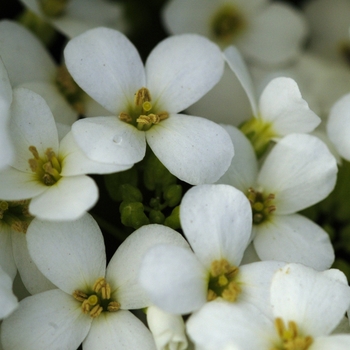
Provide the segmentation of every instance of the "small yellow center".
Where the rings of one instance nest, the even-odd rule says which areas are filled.
[[[57,68],[56,83],[62,94],[65,98],[68,103],[80,114],[84,114],[85,110],[84,101],[85,94],[83,90],[77,85],[68,71],[65,65],[62,65]]]
[[[294,321],[289,321],[287,328],[281,318],[275,318],[275,327],[280,340],[277,345],[273,346],[270,350],[306,350],[310,347],[313,342],[313,338],[310,336],[304,336],[299,333],[297,325]]]
[[[270,194],[266,196],[262,193],[254,190],[254,189],[249,187],[247,197],[249,200],[252,208],[253,220],[253,224],[259,224],[269,219],[270,215],[276,210],[276,206],[272,203],[275,198],[275,194]]]
[[[12,201],[10,202],[0,200],[0,225],[6,225],[15,231],[23,233],[26,233],[29,225],[33,218],[29,213],[28,206],[29,208],[29,200]]]
[[[235,281],[235,277],[236,277],[239,271],[238,267],[230,265],[228,261],[224,259],[220,260],[216,260],[212,262],[211,267],[208,288],[207,300],[210,301],[215,299],[221,297],[226,300],[232,302],[236,301],[237,298],[241,291],[239,284]]]
[[[40,5],[41,9],[46,16],[51,17],[58,17],[64,14],[65,11],[69,0],[38,0]]]
[[[97,279],[92,288],[92,290],[89,294],[78,290],[74,291],[73,296],[74,298],[82,303],[82,312],[89,315],[90,317],[95,318],[99,316],[103,311],[115,312],[120,309],[120,305],[118,302],[111,300],[111,289],[110,285],[106,282],[105,278],[101,277],[102,278]]]
[[[148,89],[143,87],[137,91],[134,96],[134,104],[128,112],[121,112],[119,117],[122,121],[133,124],[140,130],[148,131],[153,125],[157,124],[168,117],[168,113],[164,111],[158,112],[153,111],[154,107],[151,102],[151,97],[150,93]]]
[[[212,18],[211,23],[211,30],[213,35],[216,40],[224,42],[231,41],[237,36],[244,30],[246,26],[246,22],[244,18],[237,8],[229,4],[223,6],[216,12]]]
[[[61,178],[60,174],[61,170],[61,166],[59,161],[52,149],[48,148],[43,156],[44,157],[40,157],[38,152],[35,146],[30,146],[29,151],[33,154],[34,158],[29,159],[28,162],[32,171],[37,174],[38,180],[47,186],[52,186]]]

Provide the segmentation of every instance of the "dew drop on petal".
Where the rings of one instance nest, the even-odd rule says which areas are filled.
[[[120,135],[115,135],[113,138],[113,142],[117,144],[118,145],[120,145],[122,143],[123,139]]]

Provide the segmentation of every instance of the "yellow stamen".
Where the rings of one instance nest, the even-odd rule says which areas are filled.
[[[151,101],[151,97],[150,93],[148,89],[144,87],[143,87],[137,91],[134,97],[134,102],[136,106],[140,106],[143,105],[144,102],[148,102]]]
[[[249,200],[252,208],[253,216],[253,224],[259,224],[269,219],[270,215],[276,210],[276,206],[272,203],[275,198],[275,195],[270,193],[266,198],[263,193],[255,190],[249,187],[247,197]]]

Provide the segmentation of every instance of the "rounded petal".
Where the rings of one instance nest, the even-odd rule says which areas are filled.
[[[190,250],[188,243],[179,233],[165,226],[153,224],[144,226],[133,232],[119,247],[109,262],[106,275],[106,279],[111,286],[112,292],[112,297],[120,303],[122,309],[139,309],[151,305],[150,300],[141,286],[138,279],[141,265],[143,257],[150,248],[157,244],[169,244],[181,247]]]
[[[224,51],[224,56],[231,70],[235,73],[246,93],[250,102],[254,117],[258,115],[258,110],[256,92],[254,87],[253,82],[247,67],[238,49],[234,46],[228,46]]]
[[[117,172],[126,170],[132,167],[133,164],[124,165],[105,163],[97,162],[92,160],[88,158],[85,154],[78,146],[74,139],[72,132],[69,132],[60,143],[60,147],[59,154],[62,159],[61,163],[62,169],[60,176],[70,176],[86,174],[105,174]]]
[[[156,350],[156,348],[151,333],[141,321],[129,311],[119,310],[120,311],[102,313],[99,317],[94,319],[89,332],[83,343],[84,350],[95,350],[97,349],[112,350],[116,349],[121,350],[140,349],[147,350]]]
[[[350,348],[350,335],[346,334],[340,334],[336,335],[332,335],[327,337],[320,337],[316,338],[310,347],[309,350],[330,350],[328,349],[337,350],[346,350]]]
[[[28,160],[33,158],[33,154],[29,151],[29,146],[34,146],[42,158],[49,147],[57,154],[58,148],[58,136],[54,118],[45,100],[39,95],[25,88],[16,88],[13,92],[13,102],[11,108],[10,132],[12,139],[17,141],[14,143],[15,149],[15,158],[11,166],[23,171],[31,172]]]
[[[103,238],[100,230],[97,224],[91,216],[87,214],[81,218],[72,222],[47,222],[34,219],[30,225],[27,232],[27,240],[29,253],[40,271],[52,282],[58,287],[67,293],[72,294],[75,290],[79,290],[83,291],[90,290],[97,279],[105,276],[106,258]]]
[[[254,241],[254,246],[258,255],[261,260],[275,260],[296,263],[300,263],[318,270],[322,271],[330,267],[334,261],[334,250],[328,234],[319,226],[305,217],[297,214],[292,215],[274,215],[271,220],[259,225],[254,225],[253,231],[255,236]]]
[[[98,199],[98,188],[93,179],[87,176],[81,175],[79,176],[63,177],[55,184],[47,188],[45,192],[32,199],[29,205],[29,210],[32,215],[44,220],[74,220],[80,217],[88,210],[92,208]]]
[[[220,126],[211,121],[198,117],[183,115],[170,115],[169,117],[153,127],[146,132],[147,141],[153,152],[171,173],[181,180],[194,185],[206,183],[212,183],[218,180],[228,168],[234,154],[232,142],[226,131]]]
[[[302,97],[297,84],[293,79],[285,77],[276,77],[266,87],[262,93],[259,102],[260,117],[267,123],[272,123],[273,130],[276,132],[277,136],[281,136],[293,133],[305,133],[313,131],[319,124],[321,120],[314,112],[310,110],[306,101]]]
[[[72,130],[75,141],[88,158],[99,162],[106,163],[120,164],[122,165],[135,163],[143,159],[146,150],[145,133],[131,125],[122,121],[115,117],[95,117],[91,118],[82,119],[73,124]]]
[[[145,77],[144,68],[140,57],[136,49],[130,41],[121,33],[115,30],[106,28],[95,28],[84,33],[69,41],[64,51],[65,59],[68,70],[74,79],[82,88],[86,92],[94,99],[104,107],[115,115],[128,111],[130,106],[134,104],[133,98],[135,93],[145,85]]]
[[[224,62],[221,51],[217,45],[205,38],[194,34],[185,34],[171,37],[164,40],[155,47],[147,59],[146,66],[147,86],[154,102],[154,107],[158,110],[164,110],[170,113],[177,113],[185,109],[198,100],[210,90],[213,86],[217,84],[223,74]]]
[[[198,309],[206,302],[208,279],[208,273],[199,262],[194,254],[190,251],[181,247],[170,245],[159,244],[152,248],[145,254],[140,270],[140,282],[142,286],[147,292],[152,303],[167,312],[177,314],[186,314]]]
[[[217,182],[231,185],[242,191],[245,194],[250,187],[254,187],[258,173],[258,164],[254,150],[251,143],[243,133],[238,129],[230,125],[221,125],[229,134],[234,147],[235,153],[230,166],[226,172]]]
[[[350,160],[350,103],[350,93],[341,98],[335,103],[330,112],[327,124],[327,130],[328,136],[335,146],[340,155],[346,159]]]
[[[0,265],[6,274],[10,276],[12,280],[16,277],[17,269],[14,259],[12,249],[12,237],[13,231],[10,226],[4,223],[0,223]]]
[[[21,301],[19,307],[11,316],[4,320],[2,324],[1,341],[5,349],[24,349],[28,350],[47,349],[77,349],[90,329],[92,319],[81,312],[81,303],[77,302],[72,296],[68,295],[60,290],[56,289],[25,298]]]
[[[16,232],[12,232],[13,249],[13,253],[20,276],[24,286],[31,295],[43,292],[52,289],[57,289],[57,287],[42,274],[35,264],[29,253],[27,245],[26,235],[22,233]]]
[[[257,182],[266,194],[272,193],[275,194],[274,203],[276,207],[275,214],[287,214],[296,212],[308,207],[324,199],[333,189],[336,181],[337,167],[336,161],[334,157],[330,152],[325,144],[315,136],[304,134],[292,134],[285,137],[276,144],[266,159],[259,174]]]
[[[218,260],[225,259],[231,264],[237,266],[239,265],[250,239],[252,220],[252,212],[250,204],[246,196],[240,191],[229,185],[201,185],[192,188],[186,192],[182,200],[180,208],[180,217],[181,225],[185,235],[196,255],[203,265],[209,270],[213,261]]]
[[[18,306],[18,302],[16,297],[13,293],[12,288],[12,278],[0,267],[0,320],[5,318],[9,316]]]
[[[274,316],[282,318],[286,322],[293,320],[303,330],[303,334],[305,334],[315,337],[329,334],[340,322],[350,304],[350,289],[348,285],[333,278],[328,276],[327,272],[319,272],[300,264],[288,264],[276,272],[273,278],[271,286],[271,302]]]
[[[54,79],[56,72],[56,66],[53,60],[43,45],[37,37],[24,27],[15,22],[7,20],[2,20],[0,24],[0,55],[5,65],[9,75],[12,86],[15,87],[23,83],[36,81],[49,82]]]

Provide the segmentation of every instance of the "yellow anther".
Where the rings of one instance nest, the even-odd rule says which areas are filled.
[[[40,160],[39,154],[35,146],[29,146],[29,151],[33,154],[34,158],[38,160],[39,158]]]
[[[82,302],[88,298],[88,295],[85,293],[78,290],[75,290],[73,293],[73,297],[78,301]]]
[[[231,281],[228,286],[222,293],[222,298],[230,302],[234,302],[236,301],[238,296],[241,292],[241,288],[240,287],[236,282],[232,281]]]
[[[100,293],[103,300],[104,299],[110,299],[110,295],[111,291],[110,285],[106,282],[105,278],[101,277],[94,283],[93,289],[96,293]]]
[[[95,318],[99,316],[103,310],[103,308],[99,305],[94,306],[90,311],[89,314],[92,318]]]
[[[276,210],[276,206],[272,204],[274,199],[275,199],[275,195],[271,193],[266,197],[262,192],[256,191],[252,188],[248,189],[247,197],[249,200],[252,208],[253,216],[253,224],[259,224],[268,219],[271,213]]]
[[[121,305],[119,305],[121,304],[115,301],[113,301],[109,303],[107,309],[110,312],[115,312],[119,310]]]
[[[125,122],[127,123],[131,123],[132,121],[132,117],[128,114],[124,112],[122,112],[121,114],[120,112],[119,118],[120,120]]]
[[[219,286],[226,286],[228,282],[228,280],[226,276],[225,275],[221,275],[220,277],[219,275],[218,282]]]
[[[213,291],[214,290],[208,289],[207,297],[207,301],[212,301],[216,299],[217,298],[217,294]]]
[[[151,97],[150,93],[148,89],[144,87],[140,88],[135,94],[134,98],[134,102],[136,106],[142,106],[144,102],[151,101]]]

